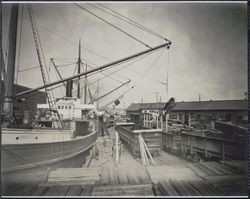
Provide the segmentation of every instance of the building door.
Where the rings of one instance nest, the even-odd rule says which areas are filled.
[[[231,121],[232,117],[233,116],[229,113],[227,113],[225,117],[225,118],[227,122]]]
[[[189,114],[188,113],[184,115],[184,123],[185,125],[189,125]]]

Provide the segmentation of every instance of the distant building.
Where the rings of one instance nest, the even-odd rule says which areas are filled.
[[[45,92],[37,91],[31,93],[23,95],[14,99],[14,114],[15,120],[17,124],[21,124],[23,123],[23,119],[27,119],[34,118],[36,113],[37,108],[37,104],[46,103],[46,96]],[[14,93],[19,93],[23,91],[31,89],[27,87],[15,84],[14,87]],[[2,81],[1,85],[2,87],[1,92],[2,90],[1,94],[2,100],[4,97],[4,84]]]
[[[177,120],[185,124],[191,126],[195,126],[197,122],[198,124],[204,123],[204,125],[209,124],[213,121],[217,120],[230,122],[238,124],[246,125],[248,118],[248,100],[218,100],[214,101],[199,101],[181,102],[177,102],[176,105],[170,113],[168,119]],[[161,102],[159,103],[132,103],[126,110],[127,115],[130,119],[132,121],[138,124],[142,124],[143,120],[143,112],[147,111],[150,112],[156,112],[162,110],[165,104]]]

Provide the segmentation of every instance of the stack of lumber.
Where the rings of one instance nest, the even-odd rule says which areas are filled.
[[[201,177],[211,176],[226,175],[235,175],[239,174],[239,171],[228,166],[223,164],[221,164],[217,162],[201,162],[197,163],[190,163],[186,165],[191,168],[195,173]]]
[[[165,152],[161,150],[158,157],[157,158],[161,160],[163,162],[165,162],[165,164],[170,165],[181,165],[183,164],[183,160],[179,158],[179,157]]]
[[[99,182],[103,185],[128,185],[143,184],[150,183],[150,180],[147,174],[147,173],[143,168],[135,166],[131,167],[131,165],[129,165],[125,163],[126,164],[119,164],[117,167],[111,164],[106,165],[102,167],[100,172],[101,174],[101,182]]]
[[[218,196],[222,194],[216,189],[212,186],[202,180],[174,180],[170,179],[167,181],[161,181],[158,186],[158,187],[160,191],[161,195],[166,196],[213,196],[217,195]]]
[[[247,161],[221,161],[222,164],[229,166],[238,170],[246,173],[247,171],[248,166],[247,165]]]
[[[209,183],[211,184],[218,189],[224,194],[222,195],[247,195],[247,176],[245,175],[233,175],[229,176],[209,176],[205,177],[205,180]]]
[[[98,169],[96,168],[60,168],[50,172],[48,176],[47,185],[77,185],[90,184],[94,184],[95,182],[100,180],[100,177],[98,173]]]
[[[59,185],[47,186],[43,185],[39,186],[35,189],[31,195],[32,196],[90,196],[92,192],[94,185],[90,185],[86,184],[88,185]]]
[[[184,166],[150,166],[146,168],[151,180],[153,183],[157,183],[160,181],[172,179],[181,180],[198,180],[200,179],[191,169]]]
[[[143,185],[135,185],[117,186],[98,186],[94,187],[92,194],[92,196],[154,196],[154,194],[152,188],[152,184],[145,184]]]

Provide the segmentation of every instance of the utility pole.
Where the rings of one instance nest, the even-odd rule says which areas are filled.
[[[82,73],[81,72],[81,39],[79,39],[79,50],[78,65],[78,74]],[[79,98],[81,98],[80,93],[80,77],[78,77],[78,81],[77,94],[77,98],[81,99]]]
[[[158,125],[158,119],[159,113],[158,100],[158,96],[159,92],[157,92],[159,91],[155,92],[156,96],[157,106],[157,117],[156,115],[157,128],[157,130],[159,126]]]
[[[99,75],[98,75],[97,88],[97,99],[99,98]],[[99,107],[99,100],[97,100],[97,106],[97,110]]]
[[[88,103],[87,102],[87,75],[85,75],[85,79],[84,88],[84,104]],[[87,61],[86,63],[86,72],[87,70]]]

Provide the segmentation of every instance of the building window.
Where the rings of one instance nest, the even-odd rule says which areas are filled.
[[[64,109],[64,106],[61,106],[61,109]]]
[[[71,106],[69,106],[69,109],[71,109]]]
[[[66,109],[69,107],[65,106],[65,110]]]
[[[60,106],[58,106],[58,109],[60,109]]]

